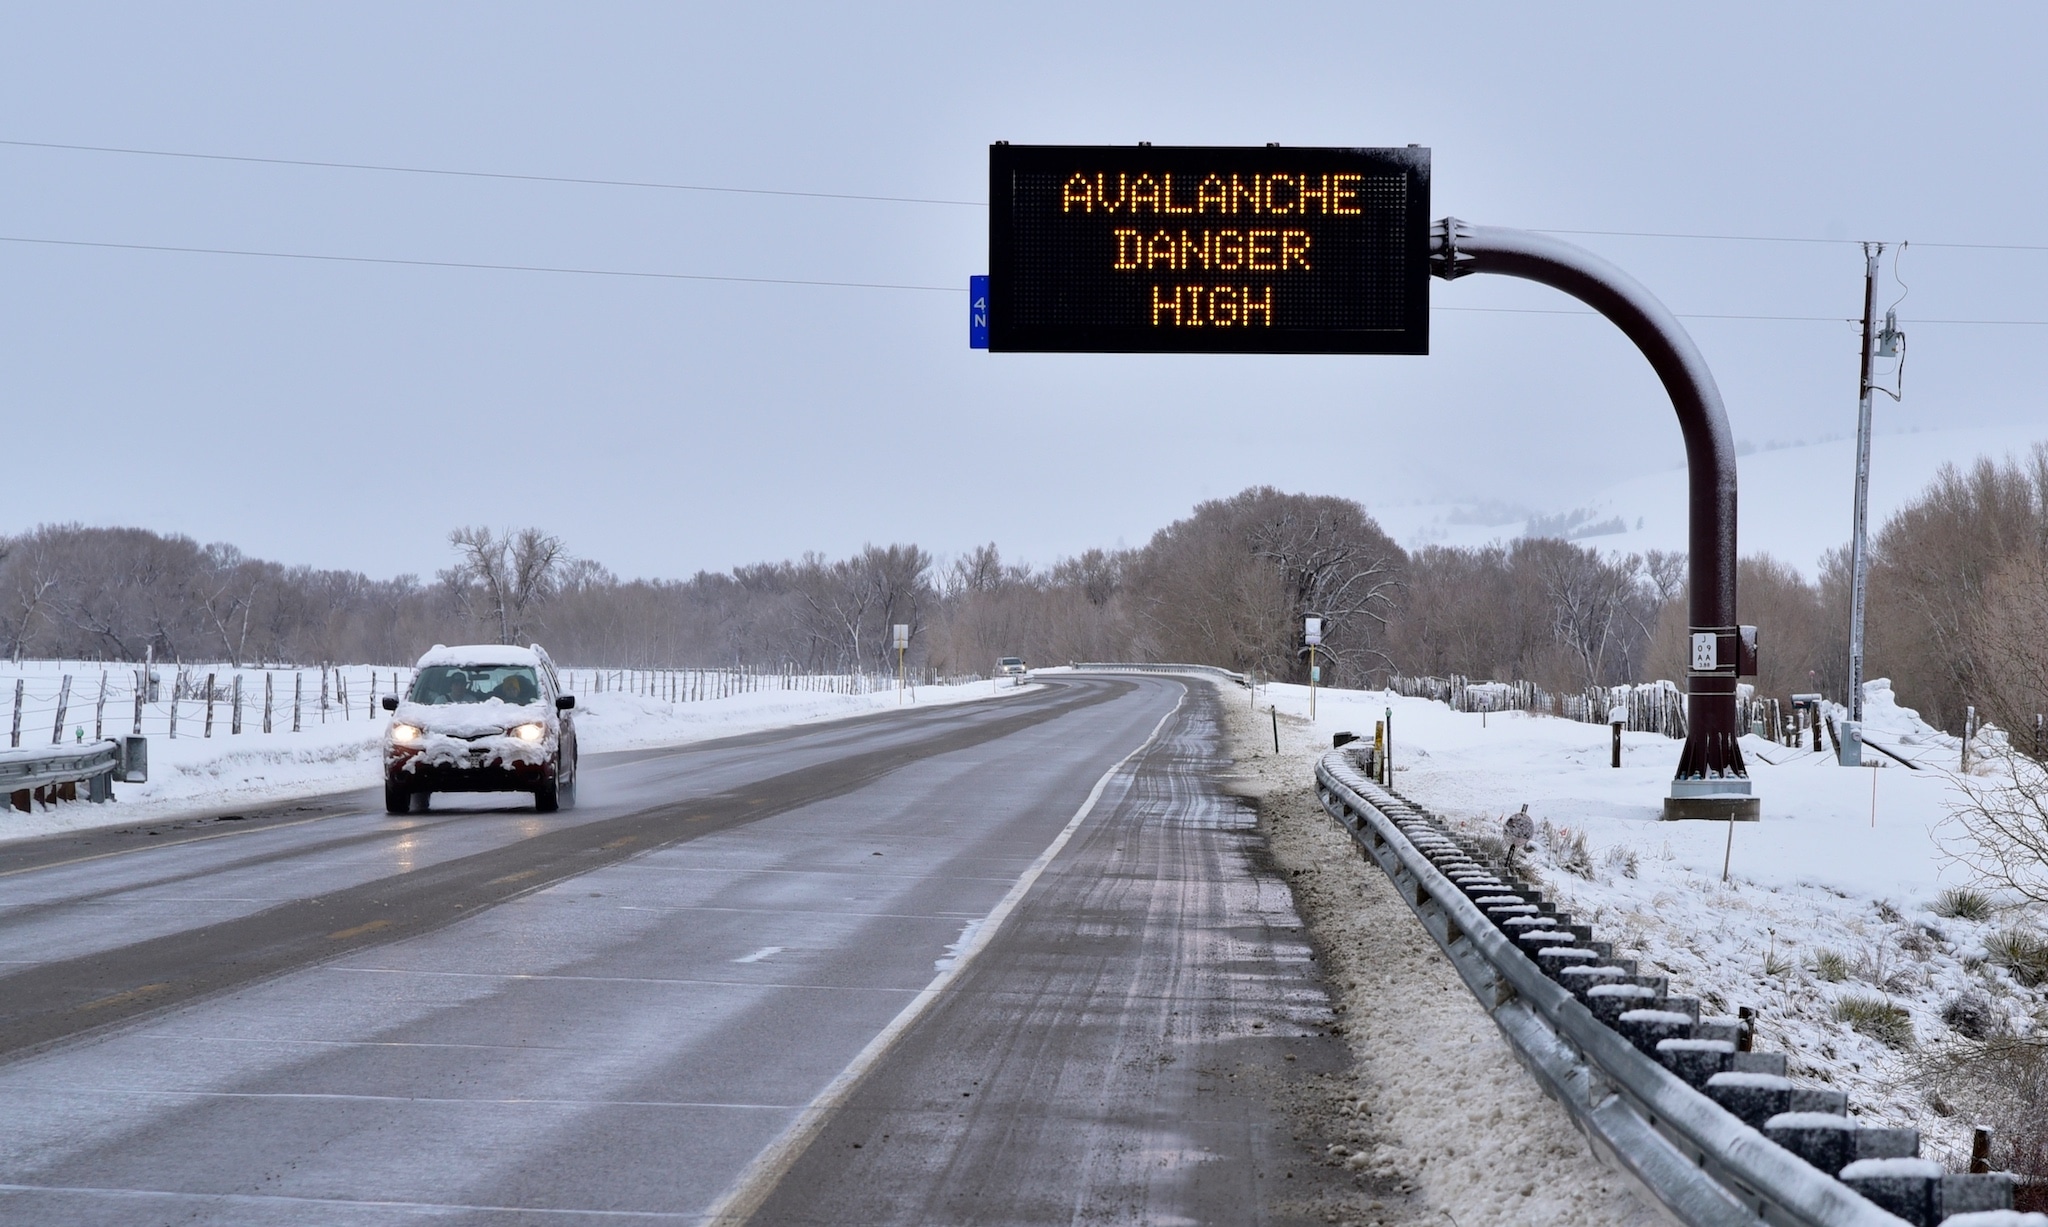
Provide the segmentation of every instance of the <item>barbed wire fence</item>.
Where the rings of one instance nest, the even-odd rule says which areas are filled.
[[[414,675],[411,666],[355,665],[237,667],[227,663],[22,661],[0,663],[0,702],[11,693],[10,746],[15,747],[79,743],[124,735],[164,736],[171,739],[302,732],[316,725],[381,720],[380,699],[408,692]],[[780,669],[733,666],[708,668],[571,668],[558,671],[569,694],[627,694],[675,706],[772,691],[864,696],[897,689],[898,675],[869,671],[815,673],[791,665]],[[905,675],[904,686],[954,685],[986,679],[939,675],[927,668]]]

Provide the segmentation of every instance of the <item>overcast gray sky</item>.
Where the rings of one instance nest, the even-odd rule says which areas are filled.
[[[1430,357],[992,355],[965,347],[965,278],[985,269],[987,143],[1423,144],[1434,148],[1434,212],[1499,226],[1910,241],[1906,407],[1880,411],[1889,426],[2047,423],[2038,388],[2044,327],[1933,320],[2048,320],[2048,254],[1935,244],[2048,244],[2042,74],[2048,7],[2037,5],[989,5],[927,5],[7,5],[0,9],[0,140],[972,203],[904,203],[466,178],[0,145],[0,379],[8,428],[0,532],[51,520],[147,525],[289,561],[391,574],[444,566],[452,525],[540,523],[623,574],[661,576],[900,539],[952,554],[988,539],[1031,561],[1145,537],[1198,501],[1260,482],[1384,504],[1469,497],[1569,507],[1573,491],[1683,460],[1672,416],[1646,366],[1611,327],[1589,316],[1471,310],[1571,307],[1552,292],[1483,277],[1435,286]],[[1852,244],[1583,237],[1685,314],[1850,317],[1860,309],[1861,255]],[[1691,319],[1741,438],[1760,443],[1853,431],[1856,332],[1843,322]],[[128,250],[23,239],[930,287],[889,289],[576,275]]]

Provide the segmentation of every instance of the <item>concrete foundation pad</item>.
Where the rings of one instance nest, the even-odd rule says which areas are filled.
[[[1668,797],[1664,800],[1662,817],[1664,821],[1695,820],[1730,821],[1731,813],[1735,821],[1753,822],[1761,820],[1760,798],[1747,795],[1731,794],[1722,796],[1708,795],[1685,797]]]

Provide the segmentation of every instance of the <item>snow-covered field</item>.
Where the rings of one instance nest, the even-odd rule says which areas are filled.
[[[301,732],[291,733],[288,714],[265,735],[252,712],[245,712],[243,734],[228,734],[224,707],[216,713],[214,737],[206,738],[196,703],[186,701],[177,738],[168,737],[167,703],[152,704],[144,729],[149,738],[150,780],[145,784],[117,784],[115,803],[60,802],[32,814],[0,809],[0,840],[277,802],[380,784],[380,747],[387,719],[380,710],[368,719],[358,699],[348,720],[333,712],[325,724],[302,714]],[[760,689],[685,703],[613,688],[598,692],[578,689],[577,727],[581,749],[587,753],[661,747],[897,708],[895,689],[850,694],[819,690]],[[904,705],[948,704],[1019,692],[1013,683],[982,681],[968,684],[916,687],[904,695]],[[128,733],[132,710],[132,685],[120,720],[108,715],[107,735]],[[51,725],[45,716],[39,737],[23,739],[23,746],[48,745]],[[89,736],[93,712],[89,698],[82,713]]]
[[[1545,885],[1567,909],[1718,1014],[1748,1005],[1761,1011],[1758,1047],[1787,1052],[1794,1076],[1846,1089],[1864,1114],[1884,1123],[1919,1125],[1935,1158],[1967,1154],[1968,1121],[1941,1118],[1905,1081],[1908,1056],[1832,1017],[1843,996],[1882,997],[1908,1012],[1916,1045],[1936,1044],[1951,1036],[1943,1007],[1965,992],[1981,992],[2015,1032],[2025,1034],[2048,1020],[2048,988],[2027,988],[1985,955],[1987,938],[2016,925],[2041,929],[2048,918],[2009,899],[1987,920],[1940,917],[1931,908],[1943,888],[1970,883],[1971,871],[1943,851],[1959,833],[1944,821],[1958,796],[1959,744],[1895,704],[1881,681],[1868,691],[1866,722],[1872,733],[1927,764],[1923,770],[1842,768],[1828,755],[1795,752],[1751,736],[1742,741],[1764,816],[1758,823],[1662,822],[1659,815],[1681,743],[1655,734],[1624,734],[1624,767],[1610,767],[1608,728],[1521,713],[1459,714],[1438,703],[1371,692],[1320,690],[1311,727],[1306,687],[1275,685],[1259,690],[1258,707],[1278,706],[1285,749],[1299,760],[1304,779],[1336,730],[1372,737],[1374,723],[1391,711],[1397,788],[1467,833],[1499,836],[1504,818],[1525,803],[1548,837],[1539,840],[1534,862]],[[1588,855],[1575,857],[1571,843],[1581,836]]]

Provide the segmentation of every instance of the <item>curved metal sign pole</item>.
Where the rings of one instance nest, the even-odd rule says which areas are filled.
[[[1693,342],[1674,316],[1638,282],[1607,261],[1577,246],[1538,234],[1505,228],[1473,226],[1448,217],[1432,228],[1430,256],[1432,275],[1448,280],[1475,273],[1503,274],[1542,283],[1579,299],[1619,326],[1649,360],[1673,402],[1685,442],[1689,474],[1689,645],[1687,736],[1664,813],[1665,818],[1755,819],[1759,814],[1737,741],[1736,698],[1740,633],[1736,623],[1736,457],[1726,415],[1715,381]]]

